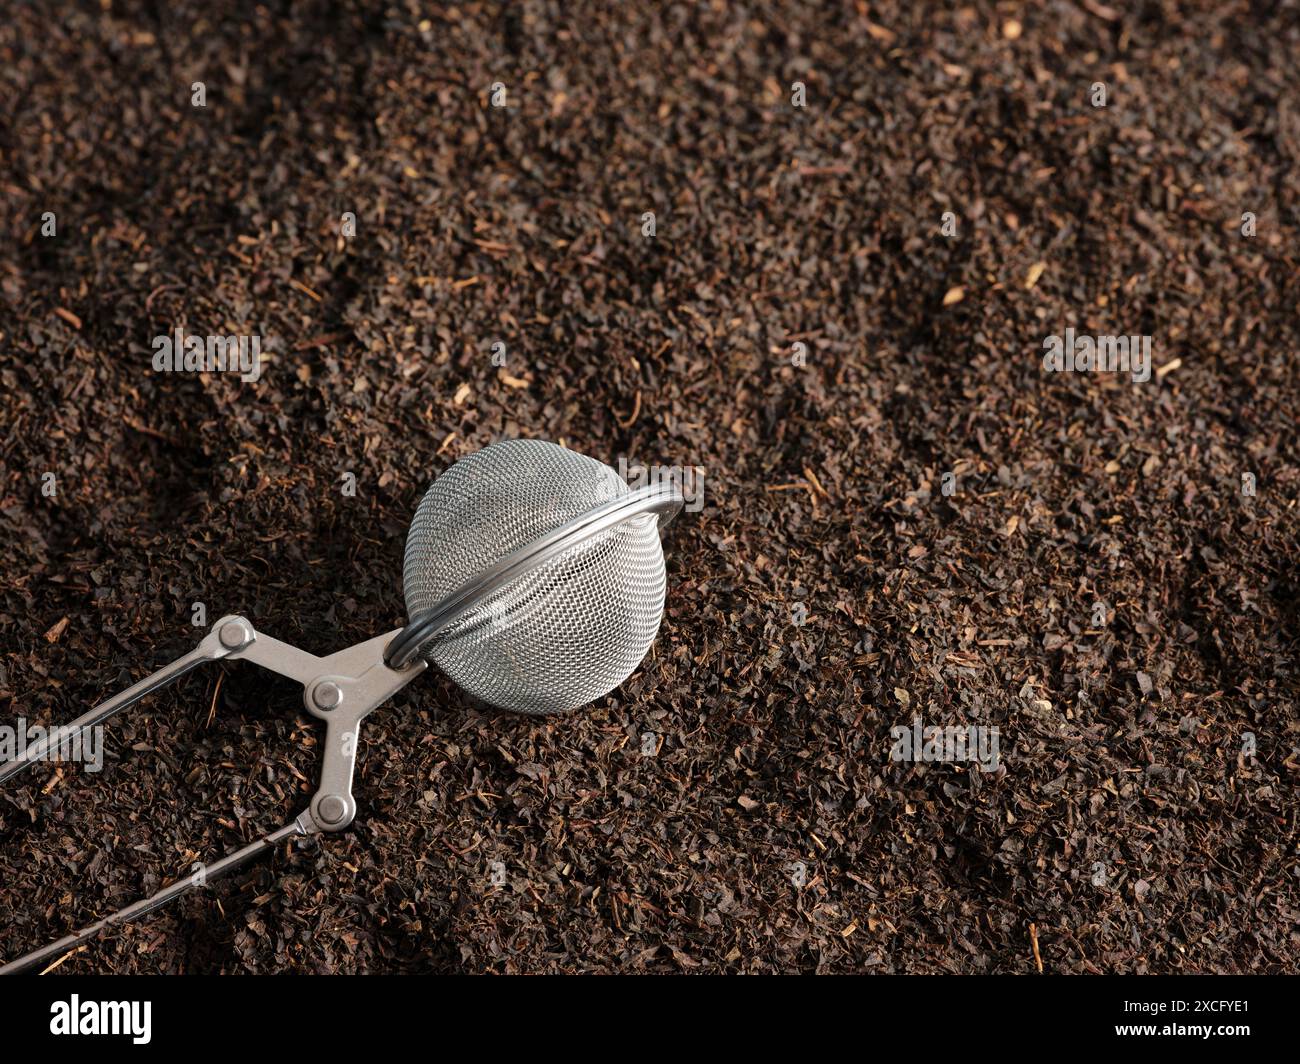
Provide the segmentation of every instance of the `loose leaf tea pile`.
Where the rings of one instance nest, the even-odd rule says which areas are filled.
[[[405,4],[104,3],[11,6],[0,28],[0,178],[9,238],[0,243],[0,724],[63,722],[186,650],[225,612],[244,612],[262,630],[322,655],[401,625],[404,532],[424,488],[455,459],[503,436],[548,438],[609,462],[701,467],[702,505],[668,530],[668,610],[652,653],[624,686],[587,711],[538,721],[476,706],[433,672],[370,718],[361,736],[357,823],[344,835],[305,840],[62,962],[59,972],[1295,971],[1300,954],[1296,774],[1300,771],[1299,376],[1300,21],[1293,5],[920,4],[460,5],[441,13]],[[322,737],[291,686],[245,663],[193,674],[107,726],[102,771],[42,764],[0,792],[0,958],[43,944],[286,822],[309,801]],[[154,337],[260,337],[261,375],[154,370]],[[1074,335],[1150,338],[1150,373],[1044,370],[1045,340]],[[926,727],[997,737],[997,763],[925,759]],[[892,758],[903,732],[921,738],[907,761]]]

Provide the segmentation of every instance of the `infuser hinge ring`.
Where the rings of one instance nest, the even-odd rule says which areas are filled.
[[[629,492],[597,507],[502,558],[448,595],[437,607],[418,613],[384,649],[384,660],[391,669],[401,669],[417,658],[421,646],[511,581],[623,523],[652,513],[657,515],[661,526],[669,522],[682,508],[685,501],[681,492],[673,483],[657,483]]]

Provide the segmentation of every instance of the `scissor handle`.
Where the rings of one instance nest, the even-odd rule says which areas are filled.
[[[144,697],[168,685],[201,664],[226,658],[244,658],[303,684],[306,710],[327,724],[319,786],[309,808],[289,824],[156,893],[51,944],[0,967],[0,975],[18,972],[64,953],[100,933],[104,928],[136,920],[194,888],[239,866],[290,836],[345,829],[357,814],[352,789],[360,721],[428,667],[419,657],[398,669],[384,662],[384,649],[399,632],[388,633],[323,658],[312,655],[279,640],[257,633],[247,618],[235,615],[220,618],[195,649],[97,706],[62,728],[51,728],[46,737],[0,767],[0,784],[46,756],[51,746],[100,723]]]
[[[322,658],[255,631],[251,623],[239,614],[219,619],[195,649],[99,705],[67,725],[51,729],[43,739],[26,748],[18,757],[0,766],[0,784],[44,757],[52,747],[98,724],[151,693],[165,687],[201,664],[226,658],[248,660],[304,685],[303,701],[307,711],[327,724],[320,784],[309,811],[321,831],[341,831],[355,818],[356,806],[351,791],[360,721],[428,667],[420,657],[396,669],[384,662],[384,649],[399,632],[394,631]]]

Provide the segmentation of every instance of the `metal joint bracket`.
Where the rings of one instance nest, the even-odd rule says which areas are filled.
[[[428,667],[420,658],[398,669],[383,661],[383,651],[398,631],[380,636],[323,658],[312,655],[279,640],[256,633],[245,617],[231,616],[220,619],[213,629],[222,645],[229,648],[229,657],[245,659],[302,684],[304,709],[327,725],[319,786],[308,812],[318,831],[339,831],[349,826],[356,814],[352,785],[361,720]]]
[[[206,866],[201,876],[181,878],[152,895],[64,938],[0,966],[0,975],[22,971],[54,959],[109,928],[134,921],[201,885],[229,872],[290,837],[344,830],[357,815],[352,789],[360,721],[428,667],[426,661],[418,658],[396,669],[384,662],[384,650],[400,629],[321,658],[278,640],[258,633],[246,618],[231,614],[220,619],[193,650],[97,706],[62,728],[52,730],[44,741],[27,746],[21,756],[0,766],[0,784],[43,758],[57,738],[95,726],[149,694],[172,683],[201,664],[224,659],[245,659],[302,684],[305,709],[327,725],[319,785],[308,809],[286,825]]]

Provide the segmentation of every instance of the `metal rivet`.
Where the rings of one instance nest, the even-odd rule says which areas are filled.
[[[347,808],[345,801],[339,795],[328,795],[319,801],[318,814],[322,821],[328,824],[336,824],[343,820],[346,814]]]
[[[324,711],[329,711],[340,705],[343,699],[343,694],[339,686],[331,681],[325,681],[316,686],[313,692],[313,701],[316,707]]]
[[[246,624],[242,621],[232,620],[222,625],[218,633],[221,644],[228,649],[235,649],[241,647],[249,641],[250,633]]]

